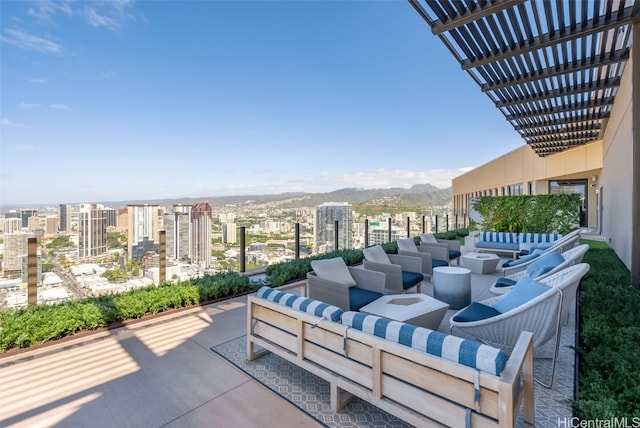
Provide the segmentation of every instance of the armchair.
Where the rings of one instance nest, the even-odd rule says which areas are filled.
[[[429,233],[423,233],[419,235],[421,240],[421,246],[440,246],[448,249],[448,256],[447,260],[451,263],[454,259],[458,265],[460,264],[461,248],[460,241],[456,240],[437,239],[433,234]]]
[[[357,311],[362,307],[384,295],[385,291],[385,275],[380,272],[347,266],[341,256],[329,259],[314,260],[310,263],[313,271],[307,274],[307,295],[311,298],[336,306],[346,311],[350,310]]]
[[[416,245],[414,238],[405,238],[397,240],[398,250],[398,254],[423,258],[423,268],[422,273],[427,275],[432,276],[433,270],[434,267],[447,266],[449,265],[448,260],[447,249],[439,247],[429,247]]]
[[[422,261],[420,258],[394,254],[387,254],[379,244],[375,246],[363,249],[364,258],[363,265],[365,270],[371,270],[381,272],[385,274],[385,293],[390,294],[395,294],[404,293],[409,289],[415,287],[417,292],[421,293],[421,284],[424,279],[422,272]]]
[[[583,244],[572,248],[560,254],[554,251],[539,257],[525,265],[515,266],[509,269],[509,275],[497,279],[491,287],[490,292],[494,294],[505,294],[512,290],[514,285],[522,278],[531,278],[538,281],[548,276],[569,266],[580,263],[584,255],[589,248],[588,244]]]
[[[454,314],[450,321],[451,333],[461,337],[474,339],[503,349],[509,353],[513,348],[521,331],[529,331],[533,333],[534,354],[539,352],[539,348],[555,338],[550,382],[546,384],[538,382],[549,388],[553,382],[556,358],[558,353],[561,329],[561,321],[566,318],[575,299],[576,291],[582,278],[590,268],[588,264],[580,263],[566,268],[538,281],[527,278],[521,279],[510,293],[495,297],[479,302],[475,302]]]

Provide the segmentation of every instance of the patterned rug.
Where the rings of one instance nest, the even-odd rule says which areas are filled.
[[[267,354],[250,363],[246,358],[246,337],[244,336],[210,348],[215,352],[271,390],[278,394],[327,427],[353,427],[408,428],[412,426],[403,421],[364,401],[356,398],[347,404],[340,413],[335,413],[331,410],[329,386],[328,382],[310,373],[274,354]]]

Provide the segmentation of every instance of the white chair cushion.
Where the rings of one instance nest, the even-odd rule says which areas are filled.
[[[403,251],[407,251],[418,252],[418,249],[413,238],[403,238],[405,239],[401,239],[397,240],[398,249]]]
[[[392,264],[387,254],[384,250],[380,245],[375,245],[377,246],[370,247],[363,249],[364,256],[367,261],[388,264]]]
[[[435,243],[437,244],[438,242],[434,235],[430,233],[421,233],[420,236],[421,240],[426,243]]]
[[[314,260],[310,263],[312,268],[318,277],[352,287],[356,285],[356,282],[350,273],[346,264],[341,257],[335,257],[335,258],[316,260]]]

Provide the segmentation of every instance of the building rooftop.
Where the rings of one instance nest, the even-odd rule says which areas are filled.
[[[242,337],[246,334],[246,297],[240,297],[209,305],[183,310],[133,323],[119,328],[86,334],[48,345],[0,356],[0,427],[27,427],[44,426],[71,427],[88,426],[95,427],[306,426],[406,426],[400,421],[381,418],[378,423],[362,422],[363,414],[357,407],[349,407],[340,415],[332,414],[329,409],[329,394],[319,391],[319,402],[301,404],[304,410],[295,403],[302,398],[298,387],[309,375],[296,371],[294,375],[283,365],[280,371],[264,371],[259,366],[244,370],[239,369],[247,360],[239,356],[235,364],[212,349],[230,343],[243,345]],[[565,400],[572,398],[574,387],[574,353],[569,346],[574,344],[575,332],[573,318],[563,329],[562,342],[553,390],[535,384],[537,426],[556,426],[558,418],[571,418],[571,411]],[[486,275],[472,274],[474,301],[488,297],[488,288],[498,274]],[[540,359],[535,362],[536,375],[550,368],[549,360]],[[439,330],[447,331],[447,320],[454,311],[449,311]],[[432,294],[432,286],[428,282],[423,285],[423,293]],[[282,379],[291,375],[295,379]]]

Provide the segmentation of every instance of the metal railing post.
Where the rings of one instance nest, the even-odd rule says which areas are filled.
[[[27,282],[28,302],[28,306],[37,306],[37,238],[31,236],[27,241]]]
[[[299,259],[300,257],[300,223],[296,221],[295,226],[295,259]]]
[[[336,220],[334,222],[334,250],[338,250],[339,248],[339,222],[340,221]]]
[[[426,233],[426,216],[424,215],[422,215],[422,233]]]
[[[367,219],[365,219],[364,230],[364,244],[365,248],[369,246],[369,220]]]
[[[246,247],[245,249],[246,243],[245,226],[241,226],[240,229],[240,261],[239,259],[240,265],[240,272],[243,273],[246,271]]]
[[[449,231],[449,215],[447,212],[446,217],[446,231]]]
[[[167,280],[166,273],[167,262],[166,264],[166,231],[162,229],[159,233],[159,278],[158,285]]]
[[[407,237],[410,237],[410,218],[408,215],[407,220]]]
[[[438,216],[436,213],[435,218],[435,229],[434,233],[438,233]]]
[[[388,242],[391,242],[392,238],[391,228],[391,224],[392,220],[390,216],[388,219]]]

